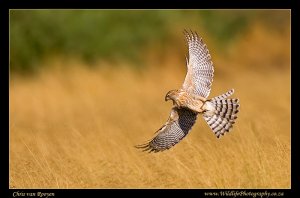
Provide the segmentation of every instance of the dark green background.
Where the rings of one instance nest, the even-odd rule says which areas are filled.
[[[264,23],[275,31],[282,31],[285,24],[289,22],[289,12],[282,10],[189,10],[10,10],[10,68],[12,72],[25,73],[31,73],[39,67],[44,67],[40,62],[49,56],[55,55],[68,57],[68,56],[80,58],[88,63],[101,59],[108,61],[120,60],[135,63],[143,59],[143,51],[153,46],[158,46],[156,53],[161,53],[169,41],[174,43],[175,35],[180,35],[184,28],[198,29],[210,36],[219,45],[220,53],[226,53],[227,47],[229,43],[235,42],[236,38],[249,28],[251,28],[251,22],[258,20]],[[139,64],[130,64],[138,67]]]

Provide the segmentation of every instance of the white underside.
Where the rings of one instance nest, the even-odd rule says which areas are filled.
[[[203,107],[204,111],[205,109],[205,114],[209,116],[210,116],[214,115],[215,109],[214,105],[212,105],[214,104],[208,101],[206,101]]]

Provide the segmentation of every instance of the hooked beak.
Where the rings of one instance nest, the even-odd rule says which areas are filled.
[[[165,96],[165,101],[168,101],[170,99],[168,95]]]

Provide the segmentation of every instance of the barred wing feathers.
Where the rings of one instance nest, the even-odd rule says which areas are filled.
[[[171,111],[170,116],[168,120],[157,132],[157,136],[145,144],[136,146],[136,148],[140,148],[145,150],[142,151],[156,152],[163,151],[170,148],[176,144],[188,134],[192,127],[195,123],[197,118],[197,114],[192,111],[188,109],[183,108],[179,109],[177,107],[173,107]]]
[[[187,59],[187,73],[183,85],[183,89],[190,93],[201,96],[205,98],[209,96],[213,79],[214,68],[213,67],[213,62],[211,61],[211,57],[207,48],[206,44],[203,43],[202,39],[196,34],[198,33],[189,32],[185,30],[184,33],[187,40],[189,53],[189,59]]]

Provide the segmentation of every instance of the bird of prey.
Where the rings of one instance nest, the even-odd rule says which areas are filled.
[[[227,98],[234,93],[234,88],[225,93],[210,99],[207,99],[210,93],[214,70],[213,63],[206,45],[196,32],[184,30],[184,34],[186,38],[188,45],[189,58],[186,58],[187,72],[183,85],[180,89],[172,90],[167,93],[165,97],[165,101],[172,100],[173,104],[168,120],[156,133],[155,137],[144,144],[135,147],[151,152],[157,152],[166,150],[172,147],[187,135],[196,121],[198,115],[200,114],[218,138],[223,135],[231,129],[236,120],[239,106],[239,99]]]

